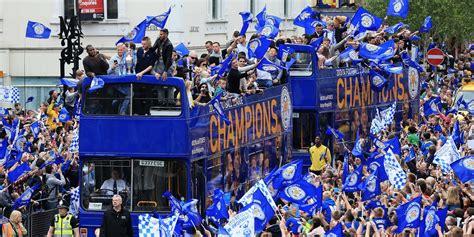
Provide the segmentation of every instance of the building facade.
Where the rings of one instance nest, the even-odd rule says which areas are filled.
[[[62,48],[58,35],[60,28],[59,16],[64,16],[70,14],[71,10],[75,9],[76,1],[82,2],[82,8],[88,8],[87,12],[98,11],[98,14],[90,14],[82,15],[83,48],[90,43],[102,52],[113,55],[115,42],[130,30],[147,16],[159,15],[171,7],[171,13],[166,25],[170,32],[169,39],[176,45],[182,42],[189,48],[202,52],[204,48],[204,42],[208,40],[217,41],[223,44],[227,42],[233,31],[240,30],[242,19],[238,13],[242,11],[249,11],[256,15],[266,5],[268,14],[275,15],[283,19],[281,26],[282,34],[289,36],[303,33],[302,28],[296,28],[292,22],[295,16],[306,6],[315,6],[315,0],[40,0],[0,0],[0,70],[4,74],[0,73],[0,84],[5,85],[12,85],[18,87],[22,94],[21,102],[25,99],[25,94],[37,98],[34,102],[28,105],[28,109],[37,108],[40,102],[46,99],[50,90],[56,88],[60,72],[59,63],[60,52]],[[47,39],[37,39],[25,38],[26,27],[28,20],[42,23],[52,29],[51,37]],[[154,40],[159,36],[159,29],[151,25],[145,34]],[[248,31],[248,36],[255,32],[252,24]],[[85,51],[80,58],[87,56]],[[72,70],[66,69],[66,75]]]

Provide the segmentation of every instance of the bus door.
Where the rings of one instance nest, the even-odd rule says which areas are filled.
[[[202,159],[193,161],[191,165],[191,184],[192,182],[191,190],[192,194],[191,197],[199,200],[199,203],[198,208],[200,213],[204,213],[206,209],[206,179],[204,170],[205,164],[205,160],[204,158]]]

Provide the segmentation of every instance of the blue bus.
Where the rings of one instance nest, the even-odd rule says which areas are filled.
[[[221,101],[226,116],[232,123],[226,124],[211,105],[191,107],[187,96],[178,96],[185,93],[185,82],[179,78],[169,78],[165,81],[156,79],[152,76],[144,76],[140,81],[134,75],[121,77],[103,76],[104,87],[88,94],[92,78],[86,78],[83,83],[81,104],[79,156],[82,173],[80,180],[80,205],[79,212],[81,236],[93,236],[102,221],[103,212],[111,207],[112,194],[120,194],[124,199],[124,205],[132,214],[134,231],[137,235],[138,214],[155,212],[166,214],[170,212],[169,202],[161,195],[168,190],[179,199],[195,198],[199,200],[200,213],[204,213],[214,189],[219,188],[225,191],[228,198],[241,196],[258,178],[263,177],[274,168],[286,162],[291,155],[292,109],[290,85],[284,84],[266,89],[262,93],[241,97],[231,100]]]
[[[369,72],[365,69],[355,67],[328,69],[317,69],[317,55],[312,47],[305,45],[289,45],[295,52],[291,56],[297,60],[289,70],[291,89],[292,87],[293,117],[292,147],[294,159],[304,159],[307,166],[310,162],[308,151],[314,141],[315,135],[320,134],[323,144],[328,145],[334,153],[333,157],[336,157],[344,152],[343,146],[325,133],[328,125],[342,132],[349,148],[353,145],[358,129],[361,137],[368,137],[370,130],[370,124],[376,113],[376,108],[382,110],[397,102],[397,111],[395,115],[395,130],[400,129],[400,121],[411,119],[418,121],[419,104],[419,74],[415,69],[411,68],[404,70],[403,74],[392,74],[389,79],[391,86],[384,89],[379,93],[372,91],[369,79]]]

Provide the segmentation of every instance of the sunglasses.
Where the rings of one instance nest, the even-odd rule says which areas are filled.
[[[189,57],[192,59],[197,59],[197,57]]]
[[[200,66],[208,66],[208,64],[203,64]]]

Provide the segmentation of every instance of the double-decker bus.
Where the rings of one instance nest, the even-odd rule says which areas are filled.
[[[383,110],[395,102],[397,106],[395,121],[396,129],[400,129],[400,121],[410,119],[418,121],[419,103],[419,74],[414,68],[404,70],[403,74],[393,74],[388,79],[391,85],[379,92],[374,92],[371,88],[368,70],[356,67],[327,69],[317,69],[317,55],[312,47],[305,45],[289,45],[295,51],[291,56],[297,60],[289,70],[290,82],[292,88],[293,116],[293,131],[292,135],[293,159],[304,159],[306,164],[310,163],[308,150],[314,141],[315,136],[319,134],[324,144],[330,146],[335,153],[334,157],[343,153],[343,147],[340,143],[333,144],[334,140],[331,136],[325,135],[328,125],[342,132],[349,149],[355,140],[358,129],[361,137],[368,137],[372,120],[376,115],[376,108]]]
[[[133,75],[121,77],[102,76],[104,87],[91,93],[88,92],[92,79],[86,77],[82,89],[82,111],[80,119],[80,142],[79,155],[82,174],[80,180],[80,230],[83,236],[92,236],[102,222],[103,212],[111,207],[111,199],[114,194],[120,194],[124,200],[123,204],[132,214],[134,233],[138,233],[138,214],[155,212],[166,214],[170,211],[167,199],[162,197],[163,193],[168,190],[179,199],[197,198],[200,202],[200,213],[204,213],[214,189],[221,188],[229,199],[233,196],[240,197],[259,177],[263,177],[275,167],[285,163],[291,152],[292,110],[290,85],[284,84],[265,89],[262,93],[221,101],[225,115],[231,123],[227,124],[214,110],[211,105],[191,107],[186,93],[184,80],[177,78],[169,78],[165,81],[156,79],[152,76],[145,76],[139,81]]]

